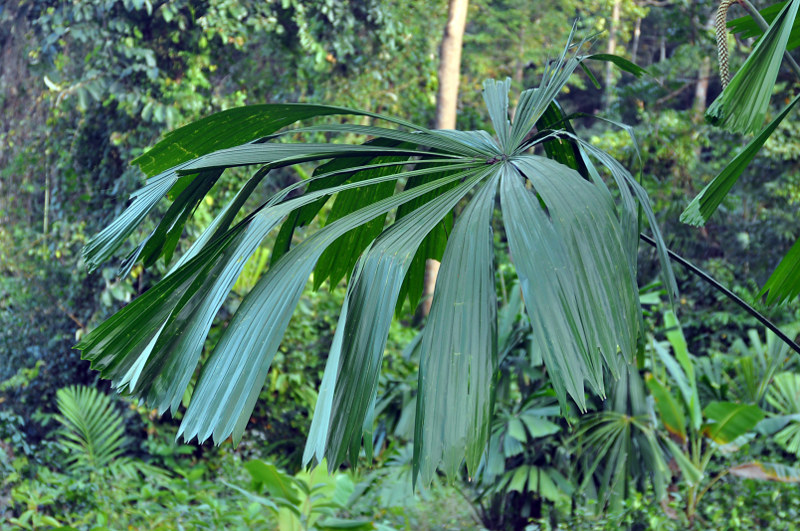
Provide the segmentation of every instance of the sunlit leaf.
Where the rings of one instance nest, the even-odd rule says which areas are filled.
[[[712,421],[704,427],[703,433],[719,444],[726,444],[731,442],[753,429],[764,417],[763,411],[755,405],[738,404],[729,402],[718,402],[714,401],[703,409],[704,416]]]
[[[706,113],[706,119],[714,125],[735,133],[755,133],[762,128],[772,92],[780,68],[800,2],[800,0],[791,0],[773,21],[769,29],[758,42],[750,55],[728,85],[709,107]]]
[[[752,161],[767,140],[800,99],[799,94],[762,130],[736,156],[691,202],[681,215],[680,220],[685,223],[698,226],[704,225],[722,202],[730,190],[744,171]]]

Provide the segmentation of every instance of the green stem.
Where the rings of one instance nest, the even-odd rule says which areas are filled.
[[[738,0],[738,2],[751,16],[754,20],[765,33],[769,29],[769,25],[754,5],[748,0]],[[784,51],[784,56],[798,78],[800,78],[800,67],[787,50]]]
[[[700,504],[699,503],[702,498],[706,493],[712,486],[729,472],[729,469],[726,469],[716,475],[712,480],[704,489],[700,491],[697,497],[696,503]]]

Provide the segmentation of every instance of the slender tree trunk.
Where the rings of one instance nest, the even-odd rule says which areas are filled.
[[[698,76],[695,91],[693,106],[693,119],[695,123],[702,123],[704,119],[704,114],[707,107],[707,97],[709,82],[711,75],[711,58],[706,55],[702,60],[698,68]],[[703,29],[708,31],[714,28],[715,16],[712,14]]]
[[[640,16],[636,20],[634,30],[633,37],[631,54],[633,63],[638,64],[637,61],[638,52],[641,33],[641,24],[642,20]]]
[[[711,74],[711,61],[709,56],[704,56],[698,69],[698,77],[695,89],[695,93],[693,107],[693,120],[697,123],[702,123],[704,114],[707,107],[707,96],[710,76]]]
[[[463,37],[467,17],[468,0],[449,0],[448,18],[440,48],[440,63],[438,71],[439,86],[437,96],[437,103],[435,129],[455,129],[458,92],[460,77],[460,67]]]
[[[448,13],[448,18],[440,48],[440,63],[438,71],[438,82],[437,103],[435,125],[435,129],[455,129],[456,121],[462,47],[468,6],[468,0],[449,0]],[[422,301],[415,317],[415,322],[419,322],[429,314],[433,295],[440,264],[437,260],[427,259],[425,270]]]
[[[612,16],[609,22],[608,31],[609,33],[607,51],[608,54],[615,54],[617,42],[616,34],[620,19],[620,7],[621,0],[615,0],[612,9]],[[605,79],[604,109],[608,109],[613,101],[613,92],[615,87],[613,66],[610,62],[606,64]]]

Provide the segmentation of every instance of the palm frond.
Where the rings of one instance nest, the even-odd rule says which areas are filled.
[[[523,92],[513,125],[508,122],[508,82],[486,82],[485,97],[498,138],[483,131],[436,131],[365,111],[313,105],[269,105],[222,112],[173,132],[138,161],[151,178],[127,210],[87,246],[87,265],[95,267],[109,256],[166,194],[175,199],[165,215],[123,265],[128,270],[138,259],[149,265],[163,256],[168,263],[191,211],[228,167],[258,166],[253,176],[156,285],[84,337],[78,346],[84,358],[120,389],[164,410],[178,408],[196,371],[208,331],[246,263],[272,231],[280,227],[268,269],[242,301],[201,370],[178,433],[186,439],[240,440],[275,354],[306,283],[313,272],[316,286],[350,276],[346,298],[338,321],[304,455],[335,468],[348,458],[354,463],[373,424],[379,371],[392,315],[408,301],[418,303],[425,258],[443,258],[429,323],[423,334],[413,470],[427,483],[440,465],[450,475],[457,473],[465,456],[471,474],[479,468],[489,434],[497,342],[491,226],[498,187],[504,225],[538,346],[563,407],[569,398],[585,409],[584,383],[603,396],[605,373],[618,377],[627,372],[641,334],[641,315],[636,288],[637,215],[642,207],[659,242],[663,246],[645,191],[614,159],[579,141],[566,123],[567,133],[556,130],[564,116],[553,110],[553,101],[579,63],[580,44],[568,48],[550,65],[538,90]],[[254,190],[276,169],[306,162],[320,163],[310,178],[280,190],[234,224]],[[298,120],[334,114],[347,114],[380,119],[400,128],[346,124],[312,125],[282,131]],[[559,162],[525,153],[532,142],[565,139]],[[295,245],[295,230],[318,217],[324,203],[335,198],[323,226]],[[276,141],[288,131],[295,135],[325,133],[338,139],[330,143],[289,143]],[[621,191],[618,205],[587,155],[608,166]],[[547,123],[549,138],[527,139],[534,125]],[[370,139],[354,146],[337,140],[355,135]],[[665,277],[675,285],[667,262]]]
[[[772,92],[784,55],[800,3],[800,0],[790,0],[775,18],[766,33],[758,42],[753,51],[722,93],[711,104],[706,112],[706,119],[714,125],[735,133],[755,133],[762,128]]]

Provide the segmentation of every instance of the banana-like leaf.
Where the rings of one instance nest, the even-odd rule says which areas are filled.
[[[703,433],[718,444],[727,444],[750,431],[765,417],[761,409],[754,405],[739,404],[730,402],[715,402],[710,403],[703,411],[706,418],[712,421],[704,427]]]
[[[800,468],[774,463],[758,462],[756,461],[731,467],[729,471],[732,475],[749,479],[783,482],[789,482],[796,483],[800,482]]]
[[[767,304],[783,303],[800,295],[800,238],[799,238],[782,259],[767,281],[759,294],[759,297],[766,295]]]
[[[415,435],[415,470],[424,485],[429,483],[440,463],[450,478],[455,477],[466,453],[468,471],[474,478],[487,442],[492,411],[492,383],[497,364],[496,305],[491,222],[498,179],[495,175],[480,190],[465,209],[455,226],[442,259],[431,310],[423,336],[420,362]]]
[[[681,367],[678,368],[668,362],[672,359],[668,354],[663,355],[657,351],[681,390],[687,410],[691,420],[692,427],[696,430],[700,428],[702,421],[702,414],[700,408],[700,397],[698,392],[693,359],[690,353],[679,321],[673,311],[669,310],[664,313],[664,325],[666,329],[665,334]]]
[[[712,103],[706,112],[706,119],[714,125],[735,133],[755,133],[762,128],[772,92],[790,36],[800,2],[800,0],[791,0],[774,19],[769,29],[759,41],[748,58],[724,90]]]
[[[647,385],[653,396],[660,415],[661,422],[670,434],[679,437],[682,443],[686,441],[686,425],[684,412],[681,404],[672,395],[667,388],[656,379],[652,374],[648,374],[646,378]]]
[[[799,94],[762,130],[736,156],[691,202],[680,216],[681,222],[697,226],[703,226],[722,202],[727,194],[767,140],[783,120],[800,100]],[[800,291],[800,283],[796,288]]]
[[[257,491],[261,491],[263,487],[272,497],[281,499],[296,504],[300,503],[300,498],[297,491],[297,484],[294,478],[283,472],[273,465],[260,460],[254,460],[247,462],[244,466],[252,476],[253,484]]]

